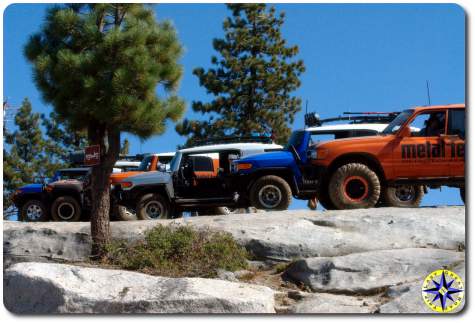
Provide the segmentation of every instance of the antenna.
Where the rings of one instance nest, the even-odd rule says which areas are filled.
[[[306,100],[305,109],[305,117],[308,113],[308,99]],[[304,121],[305,126],[304,124],[304,129],[308,128],[307,127],[306,121],[305,123]]]
[[[427,97],[428,101],[428,105],[430,106],[431,104],[430,89],[429,80],[426,80]]]

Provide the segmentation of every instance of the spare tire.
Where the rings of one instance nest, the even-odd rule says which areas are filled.
[[[72,222],[79,221],[81,217],[81,208],[79,203],[74,197],[70,196],[61,196],[56,198],[52,205],[51,210],[51,216],[54,221],[61,221],[63,222],[68,221]]]
[[[339,167],[332,175],[330,179],[328,193],[332,202],[336,209],[347,209],[370,208],[375,206],[380,196],[380,182],[377,174],[366,165],[359,163],[351,163]]]

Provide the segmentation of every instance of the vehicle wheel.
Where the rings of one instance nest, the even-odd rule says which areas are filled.
[[[414,185],[399,185],[395,186],[387,187],[384,190],[383,202],[383,206],[398,207],[417,207],[419,206],[424,195],[424,191],[422,186]]]
[[[43,202],[39,200],[29,200],[21,207],[20,214],[20,220],[22,221],[33,222],[46,221],[48,217],[47,215],[46,208]]]
[[[464,187],[460,187],[460,196],[464,204],[465,204],[465,189]]]
[[[271,175],[260,177],[251,188],[250,196],[251,204],[258,209],[273,210],[286,210],[289,206],[292,199],[292,192],[290,187],[286,181],[280,177]]]
[[[80,206],[78,202],[74,197],[70,196],[60,196],[53,202],[51,210],[51,216],[54,221],[79,221],[81,217],[81,210]]]
[[[137,217],[135,213],[132,209],[122,205],[117,205],[117,218],[121,221],[130,221],[137,220]]]
[[[139,201],[136,208],[137,212],[137,217],[142,220],[147,220],[166,219],[170,217],[171,211],[169,203],[162,195],[158,194],[149,193],[142,196]]]
[[[330,200],[331,200],[337,209],[348,209],[367,208],[374,207],[378,201],[380,194],[380,183],[378,177],[375,172],[371,170],[368,166],[358,163],[351,163],[342,166],[335,171],[331,177],[329,185]]]

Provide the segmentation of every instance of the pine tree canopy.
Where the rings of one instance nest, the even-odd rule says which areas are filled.
[[[4,210],[9,207],[12,203],[9,197],[14,190],[23,185],[34,182],[40,177],[52,176],[51,165],[45,157],[44,150],[45,144],[40,127],[40,114],[32,112],[32,107],[29,99],[24,99],[14,118],[16,129],[13,133],[8,133],[4,127],[5,145],[3,151],[3,181],[4,187],[3,191],[4,201]],[[7,144],[9,149],[6,149]]]
[[[163,133],[167,119],[178,120],[184,111],[184,102],[174,94],[182,74],[182,67],[177,63],[183,51],[171,22],[157,22],[151,9],[141,4],[74,4],[55,6],[50,9],[40,32],[32,36],[25,47],[25,56],[33,63],[34,79],[45,101],[52,104],[60,119],[68,121],[70,126],[75,129],[86,129],[91,123],[102,124],[117,131],[126,131],[142,137]],[[167,93],[166,98],[159,98],[156,93],[157,86],[161,86]]]
[[[277,15],[274,7],[267,8],[265,4],[227,4],[233,15],[225,19],[223,26],[226,36],[222,39],[214,39],[213,47],[220,55],[211,57],[211,63],[215,66],[206,71],[202,68],[196,68],[193,72],[199,79],[200,85],[205,87],[208,93],[213,95],[214,99],[210,102],[197,101],[192,103],[193,110],[209,116],[208,120],[185,120],[175,128],[179,134],[189,136],[189,140],[228,135],[245,136],[274,133],[278,142],[285,142],[290,134],[289,124],[293,123],[295,114],[301,109],[301,99],[291,95],[300,85],[299,77],[305,70],[303,61],[293,59],[298,53],[298,46],[288,46],[282,35],[281,30],[285,16],[283,12]]]

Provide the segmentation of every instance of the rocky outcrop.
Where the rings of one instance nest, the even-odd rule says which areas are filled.
[[[465,250],[465,207],[440,207],[436,208],[402,209],[396,208],[379,208],[373,209],[319,212],[306,210],[233,215],[225,216],[207,216],[170,220],[117,222],[111,223],[112,237],[131,240],[142,238],[144,232],[159,223],[165,225],[191,225],[195,227],[229,232],[242,244],[256,256],[263,259],[284,260],[313,257],[330,257],[375,250],[387,250],[409,248],[427,248],[453,250]],[[90,247],[89,223],[23,223],[5,221],[4,226],[4,255],[6,262],[23,260],[50,260],[81,261],[88,258]]]
[[[89,223],[34,223],[4,222],[4,301],[9,309],[18,313],[226,313],[260,312],[299,313],[433,313],[422,301],[421,286],[427,274],[437,269],[449,268],[465,279],[465,207],[438,207],[413,209],[383,208],[356,210],[315,212],[306,210],[217,216],[204,216],[172,220],[113,222],[111,226],[112,237],[132,241],[143,237],[146,231],[158,224],[175,226],[190,225],[196,228],[229,232],[256,257],[251,263],[250,271],[232,272],[218,270],[218,279],[155,277],[131,272],[42,263],[36,262],[83,262],[89,258],[91,237]],[[274,267],[276,261],[292,262],[289,266]],[[251,285],[239,281],[252,281]]]
[[[343,313],[356,313],[360,314],[377,312],[378,307],[378,301],[373,298],[358,296],[353,296],[341,295],[326,293],[317,293],[305,298],[290,308],[288,312],[291,313],[301,314],[322,313],[330,313],[334,314]]]
[[[341,294],[359,294],[364,295],[373,294],[383,290],[388,287],[410,282],[425,277],[428,273],[441,268],[453,268],[464,261],[464,253],[455,251],[417,248],[403,249],[372,251],[352,254],[344,256],[308,258],[294,262],[284,273],[288,278],[309,287],[316,292],[329,292]]]
[[[99,269],[60,264],[38,263],[17,263],[6,270],[4,278],[4,303],[7,309],[15,313],[37,314],[64,313],[107,313],[111,314],[122,313],[274,313],[274,293],[269,287],[230,282],[214,279],[192,278],[173,278],[157,277],[127,271]]]

